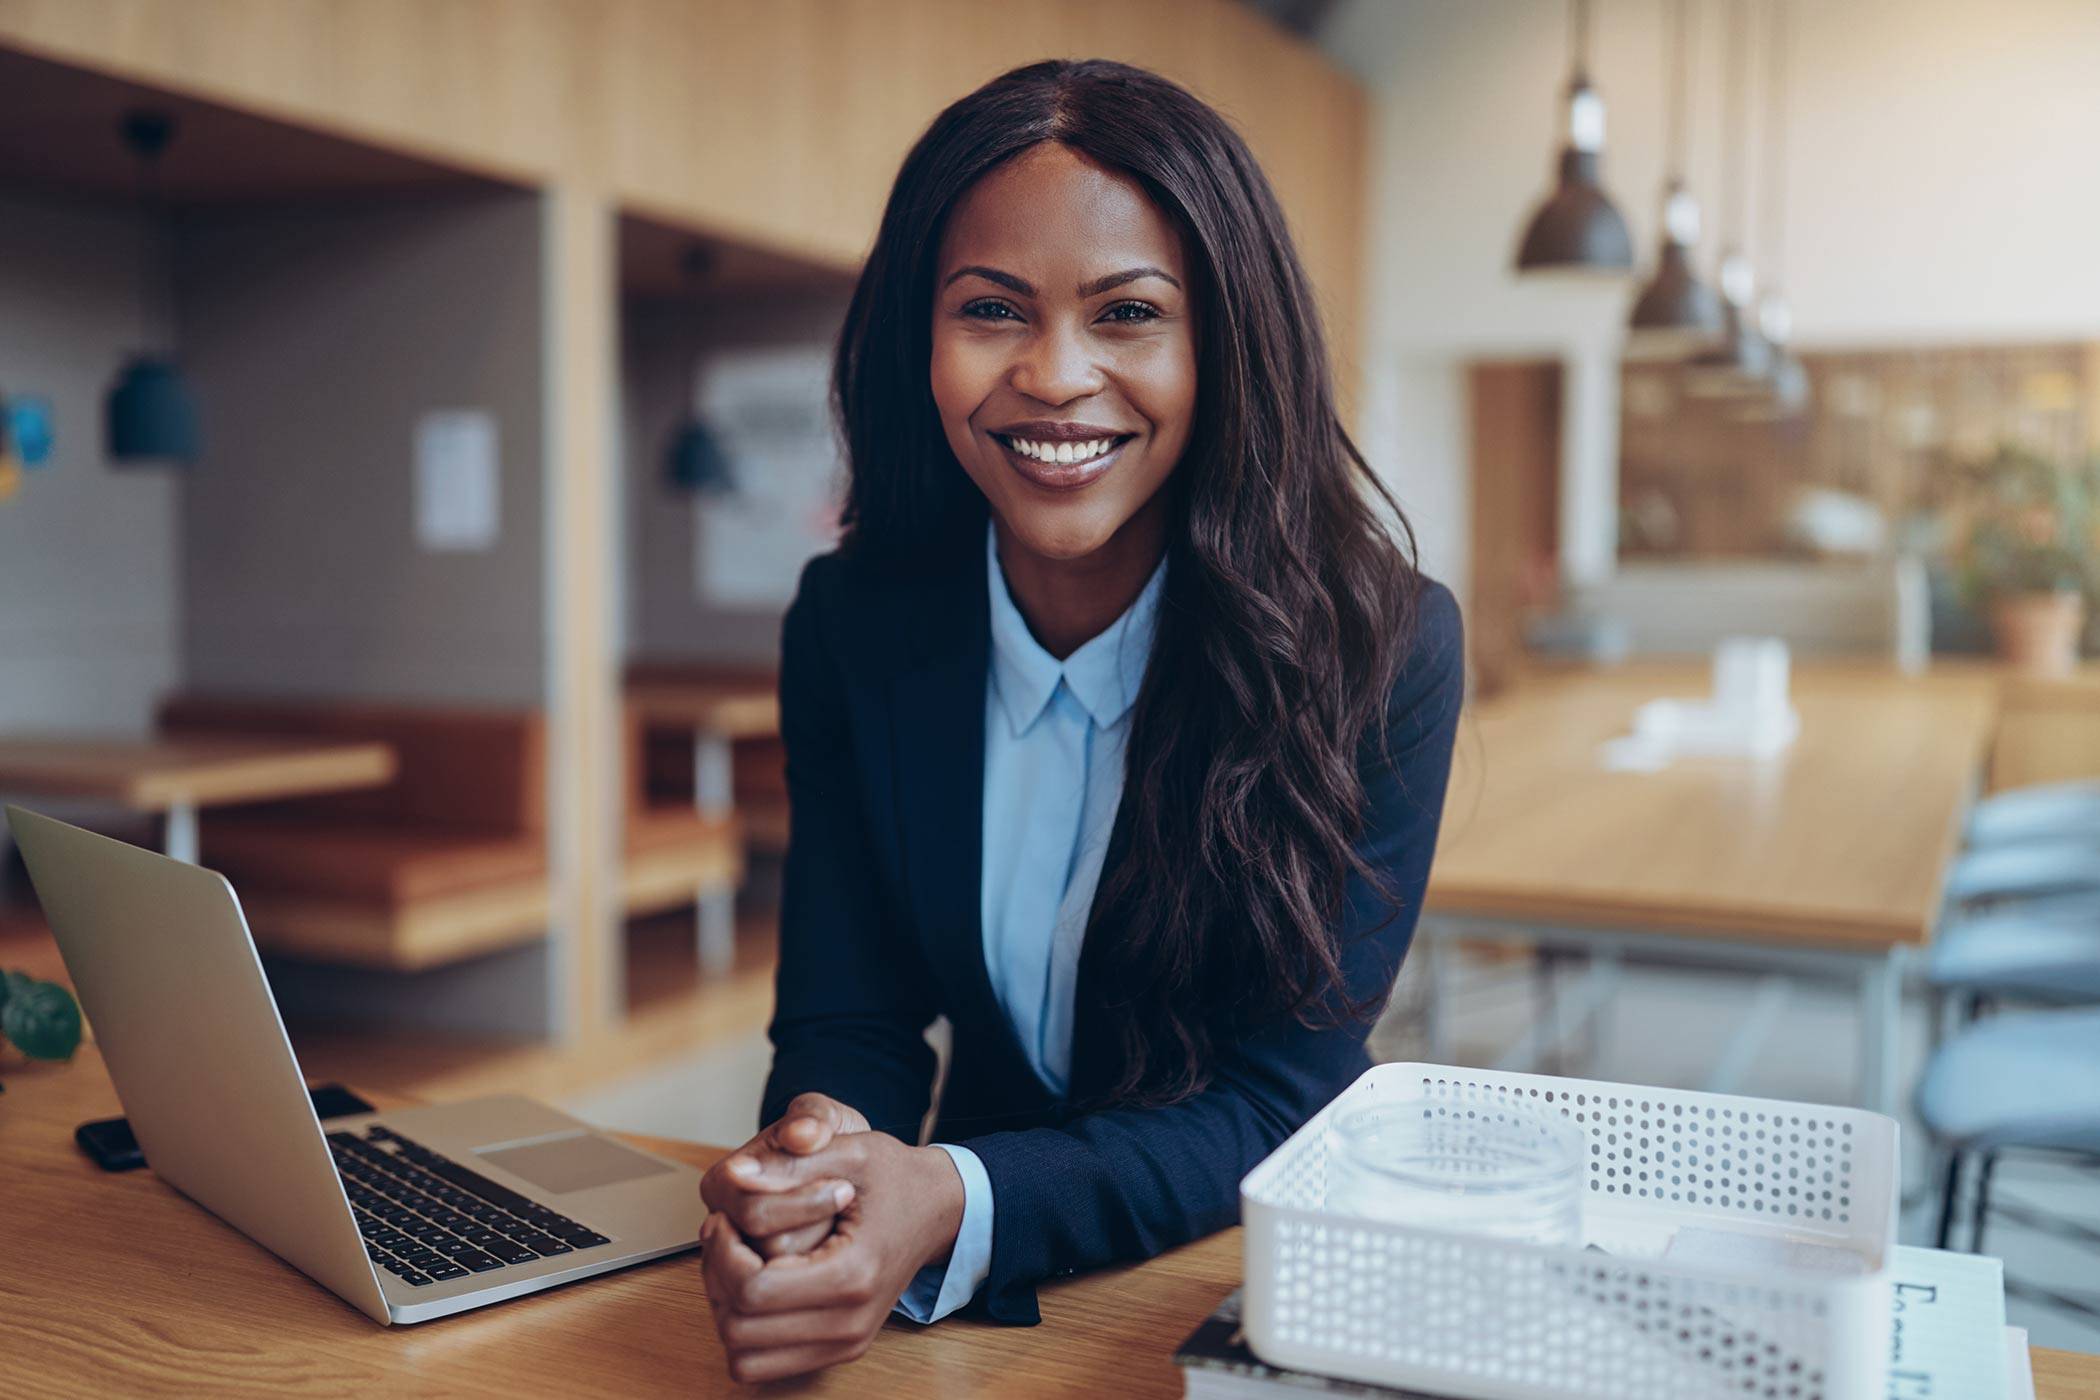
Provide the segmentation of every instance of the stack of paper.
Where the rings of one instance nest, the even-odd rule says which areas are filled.
[[[1891,1260],[1892,1303],[1888,1400],[2035,1400],[2026,1332],[2005,1325],[2002,1263],[1995,1258],[1899,1247]],[[1240,1293],[1235,1289],[1175,1353],[1190,1400],[1250,1400],[1318,1394],[1364,1400],[1443,1400],[1433,1394],[1276,1368],[1260,1361],[1246,1345],[1240,1326]],[[1713,1397],[1740,1397],[1740,1387],[1716,1374]]]

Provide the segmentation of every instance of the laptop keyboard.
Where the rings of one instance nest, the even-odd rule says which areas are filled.
[[[371,1260],[413,1287],[519,1265],[609,1243],[608,1238],[390,1130],[372,1124],[362,1136],[346,1131],[330,1132],[327,1139]]]

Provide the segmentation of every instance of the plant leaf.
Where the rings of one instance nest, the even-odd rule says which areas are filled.
[[[35,981],[19,974],[8,974],[9,994],[5,1004],[0,1006],[0,1032],[29,1058],[44,1060],[69,1060],[82,1039],[82,1021],[79,1009],[69,990],[57,984]]]

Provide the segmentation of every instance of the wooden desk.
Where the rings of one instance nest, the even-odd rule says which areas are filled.
[[[1986,756],[1996,711],[1996,684],[1979,674],[1911,679],[1862,667],[1797,667],[1792,695],[1802,723],[1799,740],[1773,760],[1681,759],[1659,772],[1606,771],[1598,759],[1601,744],[1630,730],[1635,708],[1648,698],[1703,695],[1709,681],[1702,667],[1646,665],[1536,680],[1472,710],[1461,728],[1443,832],[1428,892],[1428,909],[1690,933],[1749,934],[1813,947],[1926,943],[1937,912],[1941,874]]]
[[[1862,1103],[1885,1111],[1893,1101],[1894,1033],[1900,972],[1898,951],[1927,943],[1938,912],[1941,875],[1984,763],[1996,715],[1998,680],[1977,669],[1906,678],[1890,669],[1862,664],[1798,665],[1792,683],[1801,737],[1773,760],[1681,759],[1659,772],[1606,771],[1598,758],[1601,744],[1629,731],[1638,704],[1664,695],[1699,697],[1710,685],[1704,665],[1640,664],[1617,669],[1543,675],[1470,710],[1461,726],[1442,836],[1425,904],[1431,954],[1449,937],[1500,937],[1837,976],[1856,982],[1860,1000]]]
[[[193,864],[198,858],[197,812],[204,806],[273,800],[385,784],[395,776],[395,753],[383,743],[328,743],[293,739],[208,737],[98,738],[0,736],[0,794],[92,797],[137,811],[166,814],[165,853]]]
[[[482,1396],[716,1394],[740,1391],[726,1379],[695,1257],[688,1255],[424,1325],[382,1329],[143,1171],[111,1177],[91,1166],[70,1141],[78,1122],[121,1112],[92,1045],[71,1066],[10,1066],[0,1107],[0,1347],[7,1394],[28,1397],[91,1394]],[[1239,1232],[1230,1231],[1148,1262],[1059,1283],[1042,1290],[1043,1326],[1019,1330],[952,1318],[928,1330],[892,1321],[865,1359],[792,1389],[810,1395],[1179,1397],[1182,1383],[1169,1358],[1180,1341],[1240,1279]],[[2100,1400],[2100,1358],[2037,1349],[2034,1356],[2040,1400]],[[650,1148],[704,1166],[721,1150],[653,1139],[635,1139]]]

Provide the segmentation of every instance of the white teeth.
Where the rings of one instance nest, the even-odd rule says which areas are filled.
[[[1109,451],[1116,445],[1116,438],[1106,438],[1080,442],[1041,442],[1018,438],[1006,439],[1014,450],[1033,459],[1056,464],[1073,464],[1088,461]]]

